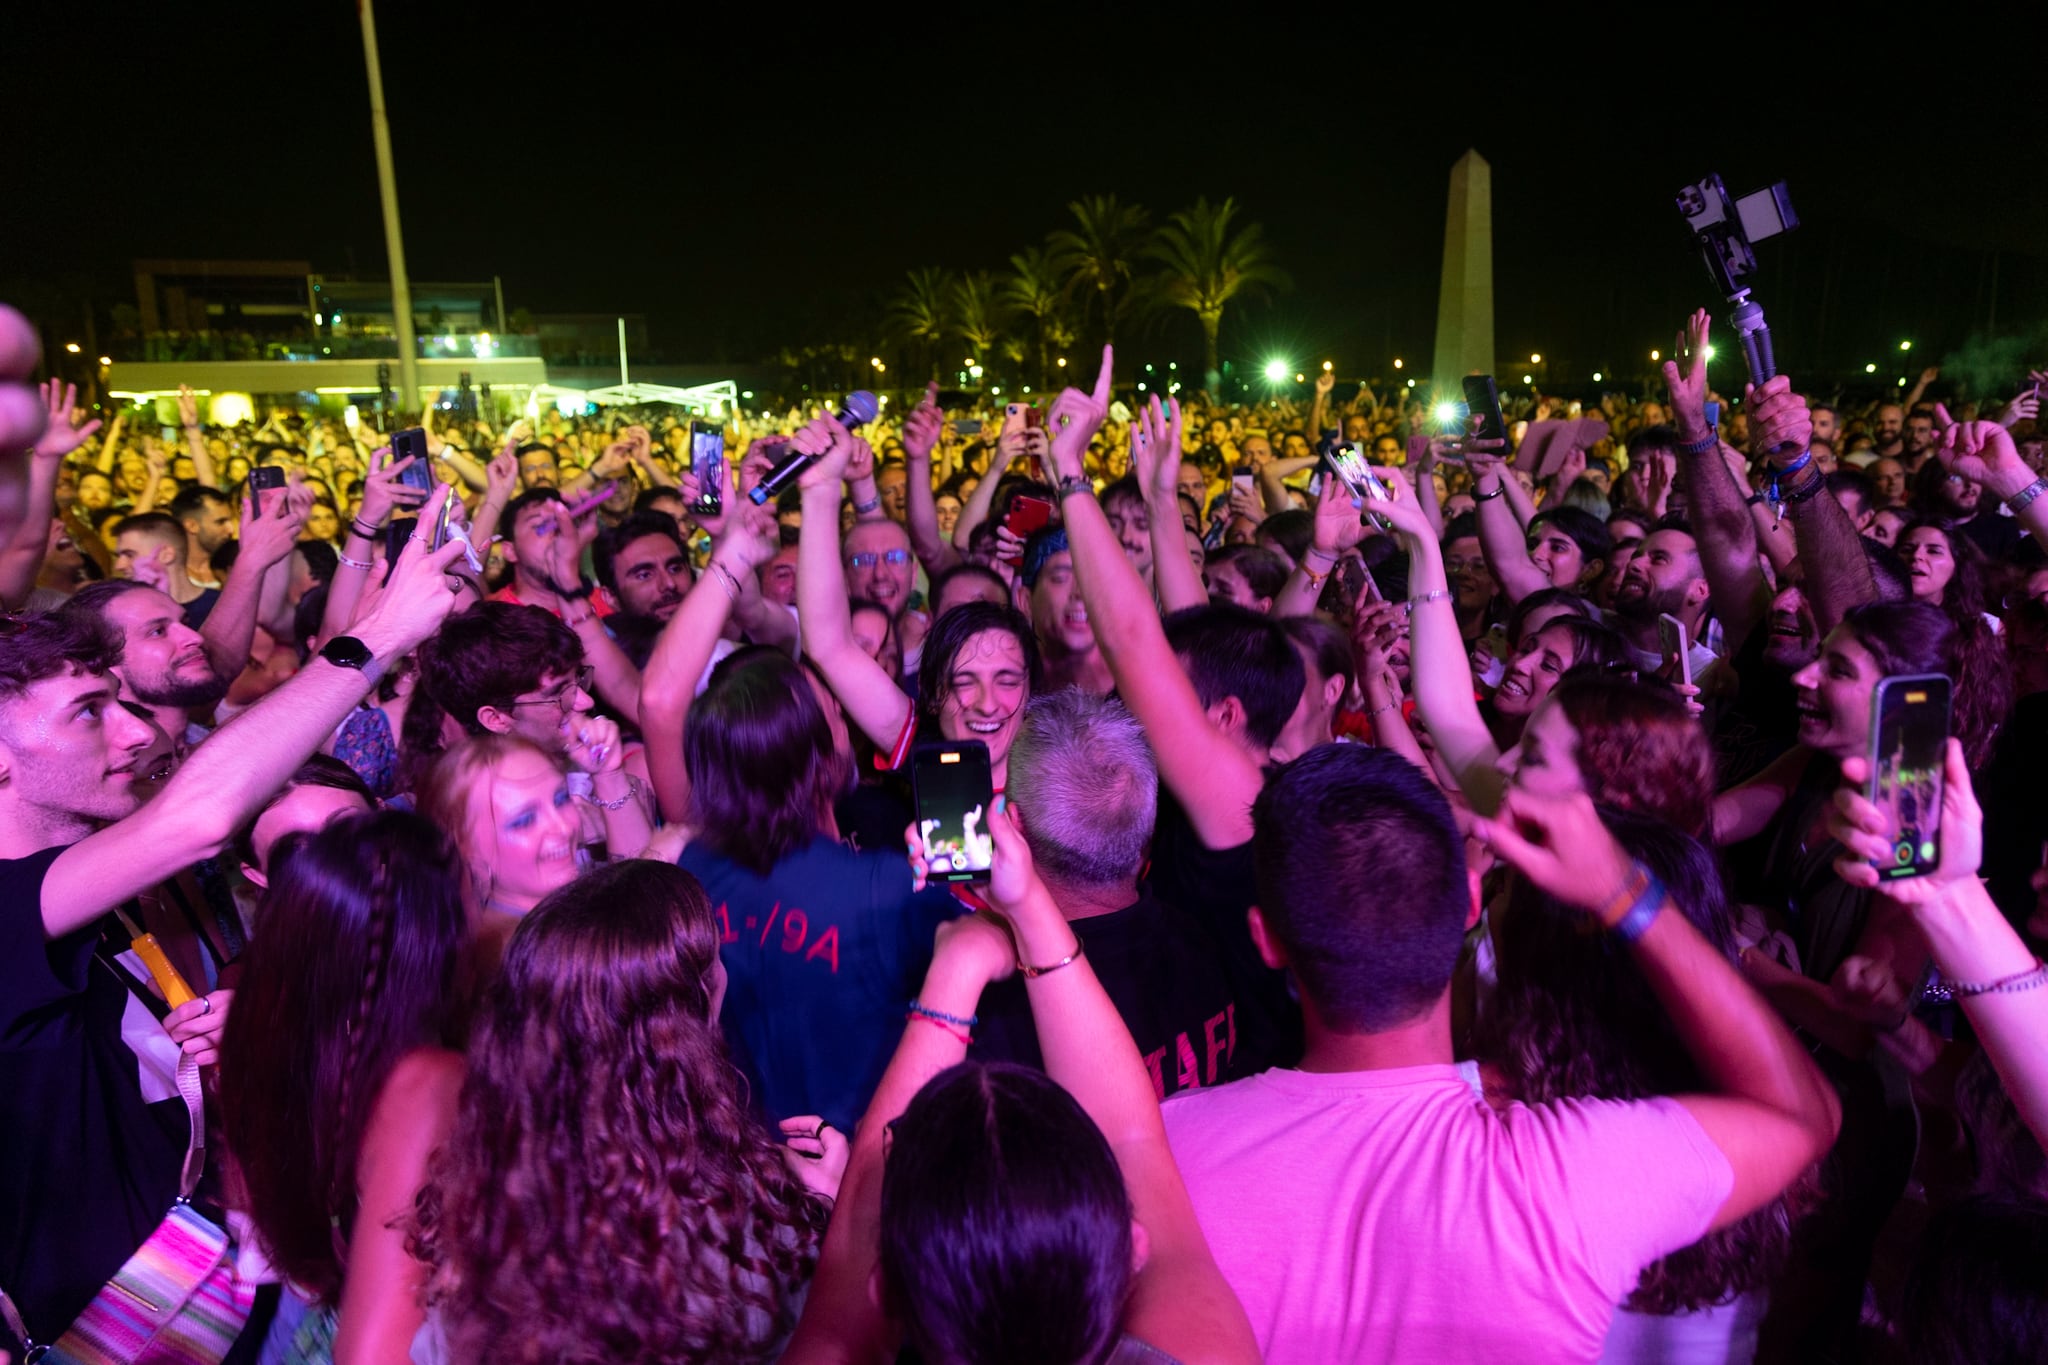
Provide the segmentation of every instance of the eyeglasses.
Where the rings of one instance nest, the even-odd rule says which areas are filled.
[[[593,689],[595,673],[594,667],[586,665],[579,669],[574,677],[543,697],[510,702],[511,707],[552,705],[566,713],[574,710],[575,700],[579,692],[589,694]]]
[[[898,566],[909,563],[913,557],[909,551],[901,549],[893,549],[886,552],[860,552],[850,555],[847,560],[849,567],[863,570],[875,567],[878,562]]]

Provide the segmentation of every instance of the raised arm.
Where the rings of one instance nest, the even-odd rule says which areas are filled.
[[[196,397],[189,385],[181,384],[177,398],[177,404],[181,428],[188,453],[194,464],[197,480],[201,485],[217,488],[216,473],[198,416]]]
[[[428,495],[398,479],[399,473],[414,461],[412,456],[393,462],[388,446],[370,453],[359,509],[351,521],[329,586],[318,637],[321,644],[337,635],[346,634],[367,586],[376,546],[395,508],[415,509]],[[480,553],[487,548],[487,541],[476,540]]]
[[[47,417],[43,433],[31,447],[21,494],[21,515],[13,526],[0,527],[0,609],[19,609],[32,593],[49,546],[51,517],[60,514],[55,505],[55,485],[64,459],[93,435],[101,425],[96,419],[74,428],[75,387],[53,379],[38,387]]]
[[[1945,980],[1970,1022],[2029,1132],[2048,1147],[2048,990],[2038,986],[2041,963],[1987,895],[1976,875],[1982,856],[1982,816],[1959,741],[1947,741],[1941,802],[1941,858],[1933,874],[1879,884],[1875,861],[1890,862],[1894,836],[1886,815],[1864,797],[1868,763],[1860,758],[1843,761],[1843,783],[1828,830],[1849,851],[1834,868],[1849,885],[1869,888],[1905,906],[1912,914]]]
[[[1180,459],[1182,419],[1177,397],[1172,399],[1164,410],[1155,394],[1140,412],[1132,434],[1132,467],[1139,481],[1147,515],[1153,567],[1153,588],[1165,612],[1206,604],[1209,597],[1189,550],[1175,484]]]
[[[1989,492],[2010,507],[2021,530],[2031,536],[2037,545],[2048,545],[2048,495],[2048,480],[2037,476],[2018,454],[2009,431],[2001,424],[1986,420],[1954,423],[1944,433],[1934,453],[1947,470],[1978,482]]]
[[[1528,552],[1525,528],[1528,520],[1519,517],[1508,499],[1521,492],[1519,482],[1511,476],[1496,452],[1479,450],[1478,446],[1500,444],[1469,439],[1464,443],[1466,458],[1474,476],[1474,492],[1479,538],[1488,566],[1510,603],[1551,585],[1546,575],[1535,566]]]
[[[1738,482],[1704,410],[1708,385],[1706,351],[1711,322],[1705,309],[1694,312],[1672,358],[1663,364],[1672,415],[1686,463],[1690,522],[1696,537],[1715,612],[1723,624],[1727,654],[1732,658],[1751,631],[1768,616],[1771,594],[1757,562],[1758,542],[1745,486]]]
[[[261,504],[253,503],[246,492],[242,500],[239,551],[216,602],[200,631],[210,664],[219,678],[234,679],[248,664],[256,625],[262,610],[263,589],[270,571],[290,555],[312,505],[313,494],[301,485],[261,492]]]
[[[1801,562],[1806,572],[1802,587],[1823,636],[1835,628],[1852,608],[1876,600],[1876,582],[1854,521],[1826,485],[1824,474],[1810,461],[1811,416],[1804,399],[1792,391],[1789,378],[1781,374],[1746,393],[1756,445],[1766,450],[1779,481],[1787,518],[1793,522]]]
[[[439,626],[455,601],[445,571],[462,550],[453,543],[429,555],[422,546],[409,546],[375,608],[353,631],[372,654],[372,665],[360,670],[317,660],[198,745],[157,798],[134,814],[75,844],[56,859],[44,884],[42,910],[47,937],[70,934],[164,878],[165,872],[217,854],[361,700],[382,673]]]
[[[904,422],[902,438],[908,477],[906,526],[915,554],[929,577],[935,577],[962,561],[959,553],[939,533],[931,456],[943,428],[944,417],[937,407],[938,381],[930,382],[925,398]]]
[[[1710,1088],[1710,1094],[1677,1097],[1733,1168],[1733,1188],[1712,1222],[1715,1228],[1728,1226],[1771,1200],[1830,1148],[1840,1127],[1840,1110],[1834,1092],[1803,1046],[1720,952],[1707,942],[1640,865],[1634,864],[1605,826],[1587,795],[1547,800],[1512,790],[1497,818],[1477,821],[1477,831],[1495,852],[1548,894],[1597,918],[1602,929],[1620,933],[1631,945],[1636,966],[1668,1012],[1676,1032]]]
[[[1135,1281],[1123,1326],[1147,1344],[1185,1362],[1258,1362],[1259,1352],[1243,1310],[1214,1263],[1168,1144],[1153,1086],[1127,1027],[1080,949],[1073,928],[1034,871],[1016,815],[999,796],[987,824],[996,849],[988,896],[1012,926],[1019,963],[1041,966],[1071,960],[1071,965],[1026,978],[1025,986],[1046,1072],[1074,1098],[1101,1132],[1114,1153],[1132,1202],[1134,1218],[1147,1232],[1150,1255]]]
[[[1002,478],[1015,458],[1028,453],[1043,454],[1045,437],[1042,430],[1033,428],[1006,434],[999,438],[993,447],[987,471],[966,503],[957,521],[953,539],[954,548],[964,553],[970,547],[972,534],[989,517]]]
[[[1192,685],[1170,646],[1150,595],[1109,526],[1083,470],[1086,448],[1107,414],[1112,374],[1112,351],[1107,345],[1093,395],[1069,387],[1054,404],[1046,422],[1051,435],[1049,463],[1056,478],[1077,580],[1097,641],[1122,699],[1139,720],[1159,759],[1162,780],[1187,812],[1205,846],[1229,849],[1251,838],[1251,805],[1264,781],[1256,761],[1212,725]]]
[[[797,599],[804,655],[823,676],[855,725],[885,753],[893,750],[911,714],[910,700],[886,672],[854,642],[841,553],[839,502],[841,480],[857,445],[865,445],[831,417],[821,415],[792,438],[793,447],[817,458],[799,477],[803,510],[803,530],[798,543]]]
[[[1439,545],[1414,501],[1399,496],[1390,504],[1376,504],[1375,509],[1389,519],[1407,542],[1409,553],[1411,686],[1422,718],[1438,754],[1475,810],[1485,814],[1497,808],[1504,782],[1498,769],[1499,752],[1473,697],[1472,678],[1466,649],[1459,631]]]
[[[1325,583],[1344,553],[1357,545],[1365,534],[1360,502],[1352,497],[1342,480],[1333,475],[1326,478],[1314,512],[1312,542],[1273,603],[1272,614],[1278,618],[1314,615]]]

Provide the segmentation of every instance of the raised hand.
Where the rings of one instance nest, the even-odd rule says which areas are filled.
[[[180,384],[176,400],[181,428],[192,429],[200,426],[195,393],[188,384]]]
[[[1046,425],[1050,440],[1047,462],[1056,478],[1084,477],[1087,448],[1107,417],[1113,378],[1113,348],[1106,344],[1093,392],[1086,393],[1071,387],[1062,392],[1047,414]]]
[[[623,761],[623,746],[618,725],[609,718],[586,712],[569,716],[562,724],[569,730],[566,756],[573,767],[592,776],[618,771]]]
[[[782,1154],[785,1164],[793,1176],[810,1191],[828,1199],[836,1199],[850,1158],[850,1142],[847,1136],[815,1114],[783,1119],[779,1126],[785,1138]]]
[[[300,484],[283,488],[262,490],[257,501],[244,494],[241,507],[240,546],[236,561],[236,572],[251,569],[259,573],[284,559],[297,542],[313,503],[313,493]]]
[[[1174,506],[1184,420],[1177,398],[1170,398],[1164,409],[1155,394],[1140,410],[1131,435],[1131,456],[1133,468],[1145,499],[1161,506]]]
[[[485,500],[501,507],[514,495],[518,482],[517,442],[508,436],[497,455],[486,466],[486,487]]]
[[[1710,434],[1705,412],[1708,385],[1706,351],[1711,329],[1711,318],[1705,309],[1695,310],[1675,344],[1672,359],[1664,361],[1662,367],[1668,388],[1671,410],[1683,444],[1695,444]]]
[[[451,566],[465,554],[465,544],[451,539],[438,550],[427,551],[425,538],[415,532],[409,538],[376,601],[358,614],[356,633],[378,648],[383,657],[394,658],[409,651],[437,629],[457,602],[457,592],[469,585],[450,575]],[[454,495],[452,487],[444,485],[434,493],[421,514],[422,524],[433,525],[444,502]]]
[[[863,438],[852,432],[846,432],[852,446],[842,478],[849,485],[874,476],[875,462],[872,445]]]
[[[809,489],[829,483],[836,488],[845,476],[854,451],[851,433],[827,412],[822,412],[790,437],[790,448],[813,459],[798,475],[798,488]]]
[[[1596,915],[1612,906],[1631,879],[1631,859],[1601,820],[1591,798],[1583,793],[1560,797],[1534,795],[1519,788],[1509,788],[1495,817],[1473,817],[1473,831],[1490,849],[1539,888],[1562,902]]]
[[[1745,385],[1745,403],[1748,408],[1753,446],[1788,462],[1809,448],[1812,432],[1811,413],[1804,398],[1792,391],[1790,378],[1780,373],[1760,387]]]
[[[1322,489],[1315,507],[1312,540],[1313,547],[1326,555],[1336,556],[1358,544],[1365,534],[1361,499],[1354,498],[1344,481],[1333,474],[1324,477]]]
[[[101,428],[101,422],[96,419],[74,427],[73,412],[76,402],[75,385],[52,379],[38,386],[38,393],[47,420],[41,434],[30,449],[34,458],[47,461],[60,460],[81,446]]]
[[[721,563],[743,582],[745,575],[755,573],[773,558],[780,548],[778,522],[773,508],[756,506],[750,500],[740,499],[728,503],[712,554],[713,561]]]
[[[928,387],[924,398],[904,421],[902,435],[906,463],[920,464],[928,461],[933,449],[939,442],[944,426],[943,415],[937,407],[938,382],[933,380]]]
[[[1869,778],[1869,762],[1860,756],[1841,761],[1843,783],[1827,816],[1827,832],[1848,851],[1833,864],[1838,877],[1854,887],[1873,889],[1901,904],[1915,906],[1935,903],[1965,878],[1974,878],[1982,861],[1983,821],[1960,742],[1952,737],[1946,745],[1939,821],[1940,860],[1926,876],[1882,881],[1875,864],[1893,862],[1894,835],[1887,816],[1864,795]]]
[[[2018,454],[2010,433],[2000,422],[1972,421],[1950,425],[1934,449],[1934,456],[1951,472],[1990,487],[1996,496],[2009,497],[2032,481],[2032,473]]]
[[[366,525],[382,528],[397,508],[414,509],[426,500],[427,493],[401,481],[399,474],[414,463],[415,457],[410,456],[394,461],[389,446],[372,451],[362,490],[359,517]],[[513,463],[513,474],[516,479],[516,458]]]
[[[616,479],[626,471],[631,461],[633,445],[630,439],[622,439],[611,442],[590,467],[589,474],[595,480],[602,481]]]
[[[2038,386],[2031,386],[2018,394],[2006,405],[1999,419],[1999,424],[2009,429],[2024,421],[2037,420],[2040,406]]]
[[[1318,374],[1314,382],[1315,391],[1318,396],[1327,399],[1334,389],[1335,385],[1335,380],[1333,371],[1326,370]]]

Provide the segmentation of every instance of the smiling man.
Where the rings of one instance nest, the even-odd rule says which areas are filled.
[[[1016,607],[1031,620],[1045,670],[1047,691],[1073,685],[1093,694],[1108,695],[1115,685],[1095,635],[1086,604],[1076,581],[1073,558],[1065,529],[1056,526],[1036,532],[1027,543],[1015,590]]]

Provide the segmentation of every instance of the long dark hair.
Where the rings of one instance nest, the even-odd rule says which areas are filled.
[[[1985,629],[1982,643],[1971,632],[1961,631],[1942,608],[1912,599],[1863,605],[1846,613],[1843,624],[1873,657],[1882,676],[1944,673],[1952,679],[1951,733],[1961,742],[1969,766],[1976,768],[1988,760],[1994,739],[2011,706],[2012,680],[2001,649]]]
[[[1567,672],[1546,699],[1561,710],[1578,735],[1577,762],[1587,791],[1597,803],[1663,820],[1684,834],[1703,838],[1711,815],[1716,773],[1712,749],[1700,725],[1691,717],[1680,694],[1663,680],[1584,666]]]
[[[369,1114],[390,1071],[407,1054],[423,1047],[459,1045],[466,1020],[465,968],[471,935],[455,848],[437,828],[416,814],[388,809],[344,818],[272,850],[270,881],[223,1038],[219,1096],[227,1145],[239,1160],[258,1232],[270,1259],[287,1277],[333,1303],[345,1272],[336,1231],[346,1237],[355,1211],[357,1162]]]
[[[1034,1069],[969,1061],[952,1067],[925,1084],[893,1126],[881,1198],[880,1261],[890,1314],[905,1324],[911,1343],[924,1358],[959,1365],[1046,1365],[1097,1360],[1116,1332],[1131,1283],[1131,1204],[1113,1153],[1091,1119],[1062,1087]]]
[[[1636,1100],[1703,1088],[1696,1066],[1625,946],[1612,936],[1585,933],[1583,918],[1517,877],[1505,910],[1491,924],[1498,955],[1498,988],[1480,1027],[1480,1051],[1503,1068],[1521,1101],[1534,1104],[1582,1098]],[[1646,1267],[1627,1306],[1641,1312],[1669,1314],[1722,1303],[1770,1283],[1790,1250],[1790,1217],[1782,1199]],[[1732,913],[1713,854],[1704,845],[1656,820],[1603,809],[1603,819],[1620,842],[1663,880],[1676,906],[1731,963],[1736,951]]]
[[[479,1018],[456,1128],[438,1155],[418,1205],[412,1250],[433,1267],[427,1297],[442,1314],[457,1361],[765,1360],[794,1327],[797,1296],[814,1269],[829,1209],[801,1186],[747,1111],[740,1080],[710,1010],[720,932],[704,890],[692,875],[668,863],[628,859],[597,868],[548,896],[518,924]]]
[[[727,858],[764,875],[783,857],[807,845],[820,831],[821,817],[850,784],[852,774],[846,758],[835,750],[830,725],[806,676],[787,656],[765,646],[736,651],[714,670],[708,686],[688,712],[683,753],[691,785],[691,821],[704,843]]]
[[[936,727],[945,699],[951,694],[949,679],[960,650],[975,636],[991,631],[1009,634],[1017,641],[1023,657],[1029,684],[1029,695],[1037,695],[1042,689],[1042,666],[1034,630],[1028,620],[1013,607],[976,600],[956,606],[935,620],[924,642],[918,670],[919,694],[917,704],[920,727]]]

